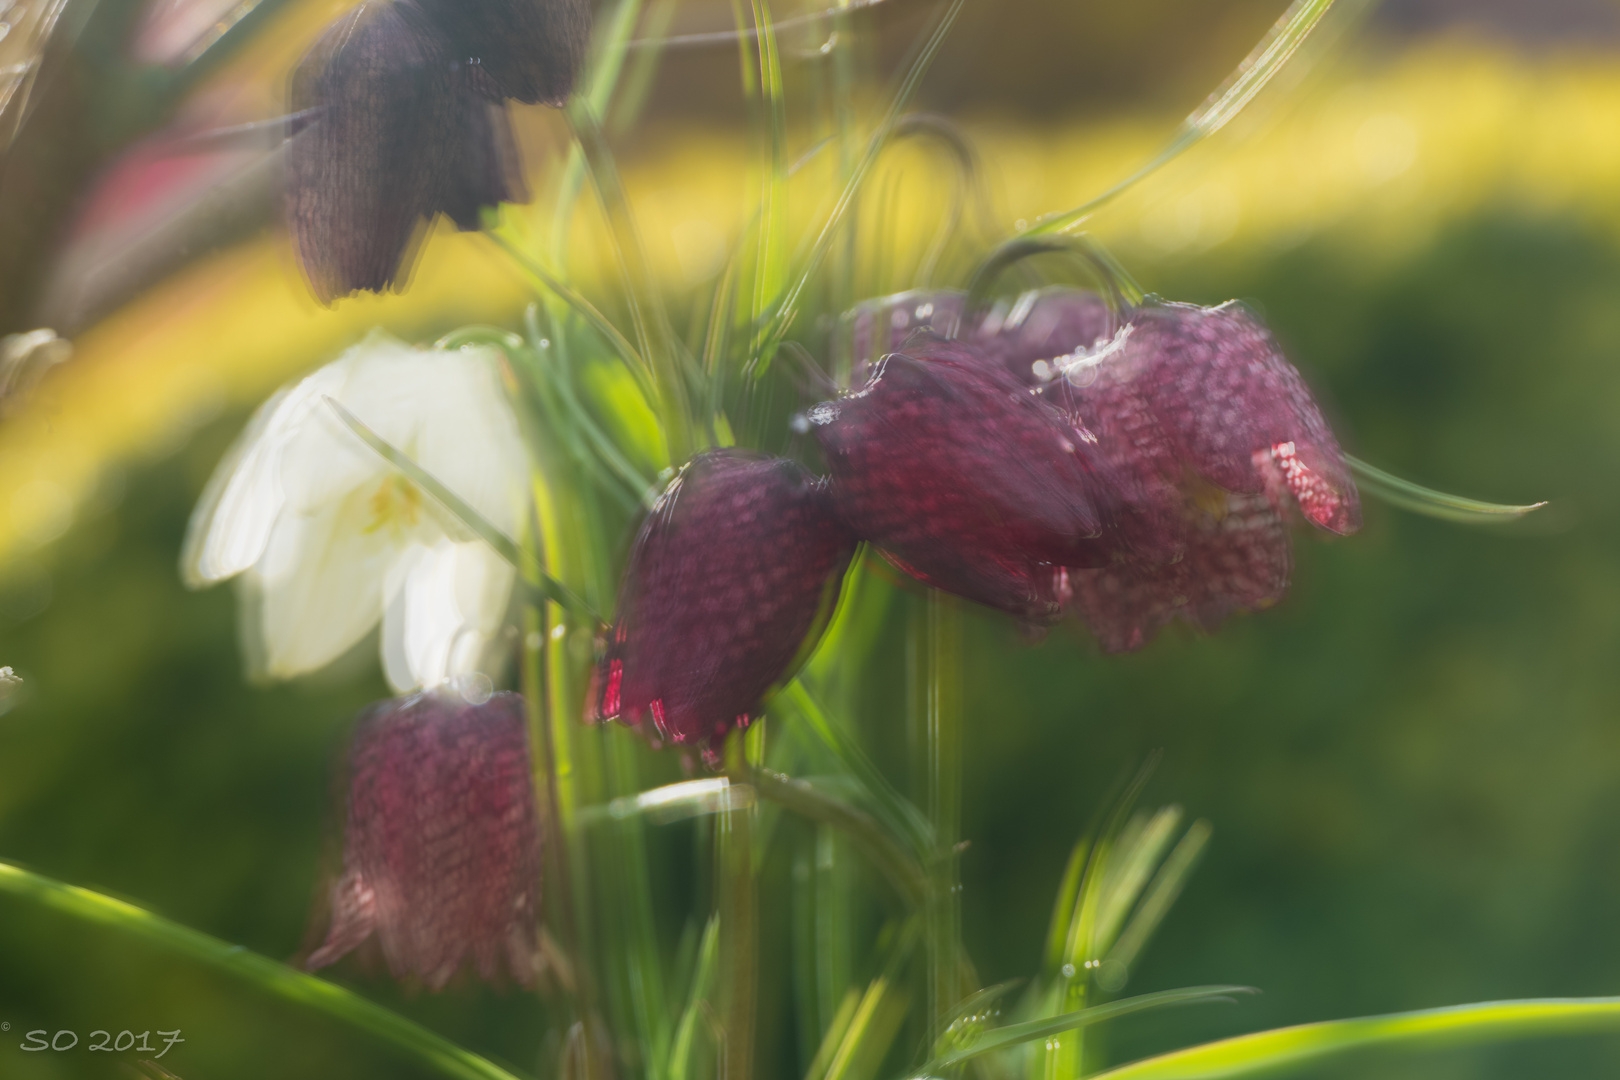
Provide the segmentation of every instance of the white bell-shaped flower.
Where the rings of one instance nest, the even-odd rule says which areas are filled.
[[[287,678],[321,668],[348,650],[383,619],[382,654],[387,679],[400,692],[435,685],[455,676],[487,672],[505,622],[515,578],[511,565],[360,438],[325,400],[330,397],[510,538],[518,532],[527,503],[527,461],[515,417],[501,386],[494,350],[468,347],[453,351],[416,349],[376,331],[335,361],[280,393],[262,406],[210,482],[191,520],[181,566],[187,584],[197,588],[239,575],[243,586],[243,642],[251,672],[260,677]]]

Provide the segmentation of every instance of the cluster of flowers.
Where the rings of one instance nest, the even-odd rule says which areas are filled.
[[[324,303],[359,290],[385,290],[408,261],[424,227],[442,212],[464,231],[479,228],[480,208],[527,198],[504,102],[563,104],[571,91],[590,35],[590,0],[388,0],[361,4],[335,22],[297,66],[292,79],[292,136],[288,150],[285,212],[296,250],[315,293]]]
[[[1074,613],[1109,651],[1136,649],[1176,617],[1211,630],[1233,611],[1266,607],[1284,595],[1290,574],[1289,514],[1339,534],[1360,526],[1359,499],[1336,441],[1304,383],[1254,314],[1235,303],[1212,308],[1154,302],[1117,314],[1091,292],[1055,288],[972,314],[959,293],[913,294],[866,305],[847,320],[864,385],[806,413],[827,465],[820,478],[793,462],[731,448],[699,453],[670,484],[637,536],[590,696],[592,718],[633,723],[655,739],[710,751],[798,668],[831,613],[858,542],[865,541],[908,576],[1042,627]],[[261,674],[284,678],[328,664],[381,622],[385,673],[402,694],[363,717],[353,748],[344,873],[332,892],[332,927],[310,966],[333,962],[375,933],[392,969],[439,987],[470,956],[487,977],[504,963],[521,982],[534,978],[539,846],[521,698],[488,694],[486,673],[511,643],[502,633],[515,575],[499,556],[356,437],[329,398],[443,482],[498,531],[515,534],[527,506],[525,452],[490,349],[419,350],[376,335],[266,404],[218,472],[194,518],[183,567],[193,585],[240,576],[250,657]]]
[[[654,739],[706,747],[748,719],[772,686],[790,676],[831,606],[857,540],[868,542],[899,570],[927,584],[1044,627],[1073,610],[1111,652],[1138,648],[1177,616],[1210,630],[1235,610],[1266,607],[1286,592],[1291,562],[1287,517],[1291,505],[1319,528],[1344,535],[1360,527],[1359,498],[1338,444],[1303,381],[1254,314],[1237,303],[1212,308],[1150,301],[1118,318],[1090,292],[1062,289],[1025,295],[1016,305],[969,320],[960,294],[903,297],[856,313],[852,329],[857,354],[887,353],[865,370],[865,386],[808,412],[829,473],[817,480],[792,463],[728,449],[701,453],[668,488],[636,540],[597,680],[595,714],[651,728]]]

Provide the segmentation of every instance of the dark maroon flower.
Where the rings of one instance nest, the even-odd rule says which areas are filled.
[[[823,487],[793,462],[727,449],[699,453],[669,486],[644,524],[634,546],[621,591],[618,616],[597,673],[593,698],[596,718],[651,725],[658,739],[706,746],[736,725],[746,725],[769,691],[791,675],[831,610],[855,543],[830,511]]]
[[[1061,567],[1096,564],[1114,495],[1102,476],[1087,433],[992,362],[978,348],[919,331],[903,350],[880,360],[863,390],[815,408],[810,416],[830,469],[835,506],[854,534],[875,544],[892,563],[926,583],[1038,624],[1052,622],[1060,612]]]
[[[394,976],[415,975],[435,990],[442,987],[470,956],[482,978],[495,979],[503,963],[520,984],[532,985],[537,969],[537,912],[540,881],[540,844],[522,698],[510,693],[497,694],[480,704],[470,704],[453,694],[430,692],[377,704],[362,716],[352,747],[343,875],[333,889],[331,924],[324,944],[307,959],[311,971],[338,960],[375,932]]]
[[[1286,593],[1292,559],[1283,511],[1293,501],[1308,520],[1332,532],[1351,533],[1361,524],[1358,496],[1335,438],[1299,375],[1252,312],[1235,303],[1212,308],[1154,302],[1133,311],[1124,337],[1096,337],[1098,298],[1073,289],[1040,293],[1013,327],[978,329],[1004,339],[989,350],[1027,369],[1031,383],[1049,380],[1045,394],[1096,436],[1098,449],[1132,511],[1119,517],[1122,535],[1107,566],[1073,569],[1068,578],[1074,606],[1110,652],[1138,648],[1177,615],[1211,631],[1231,612],[1269,607]]]
[[[591,29],[592,15],[590,0],[419,0],[420,5],[461,58],[482,70],[494,94],[529,104],[544,102],[561,107],[570,94],[583,61]]]
[[[326,302],[359,290],[381,291],[391,287],[411,258],[424,229],[437,213],[447,213],[461,229],[478,228],[480,207],[525,198],[505,106],[481,93],[479,71],[460,61],[412,0],[393,0],[389,3],[363,4],[335,23],[298,65],[292,81],[292,105],[297,125],[287,150],[286,215],[297,253],[317,297]]]

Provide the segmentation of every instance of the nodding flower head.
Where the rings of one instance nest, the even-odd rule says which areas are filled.
[[[1014,357],[1032,383],[1048,382],[1047,396],[1097,437],[1097,449],[1124,492],[1132,513],[1120,515],[1123,535],[1105,566],[1075,569],[1067,576],[1074,606],[1110,652],[1138,648],[1177,615],[1211,631],[1231,612],[1267,607],[1286,594],[1292,559],[1284,512],[1292,502],[1310,522],[1335,533],[1351,533],[1361,524],[1358,496],[1336,440],[1300,376],[1253,313],[1236,303],[1210,308],[1153,301],[1133,311],[1118,335],[1098,337],[1097,296],[1077,290],[1052,290],[1017,305],[1001,327],[977,326],[999,356]]]
[[[522,698],[502,692],[475,704],[451,692],[432,692],[378,703],[361,717],[351,751],[343,873],[333,890],[330,928],[323,944],[306,961],[311,970],[331,964],[375,934],[394,977],[414,976],[437,990],[470,958],[482,979],[498,979],[503,966],[521,985],[533,985],[538,968],[537,923],[541,852]]]
[[[297,123],[288,148],[285,211],[297,253],[316,295],[325,303],[360,290],[382,291],[393,287],[410,262],[426,226],[442,211],[462,229],[478,228],[480,207],[526,198],[505,106],[490,96],[480,70],[462,61],[413,0],[361,5],[335,23],[300,62],[292,80],[292,107]]]
[[[863,390],[812,411],[811,417],[831,474],[834,505],[852,532],[875,545],[896,567],[938,588],[1008,612],[1034,624],[1049,623],[1059,616],[1063,567],[1097,563],[1113,499],[1091,436],[990,361],[981,348],[919,331],[901,351],[883,358]]]
[[[792,462],[727,449],[703,452],[691,461],[665,491],[640,531],[625,574],[617,615],[598,669],[593,694],[595,716],[644,726],[655,739],[708,748],[734,726],[747,724],[769,691],[791,675],[830,612],[855,543],[829,510],[823,486]]]
[[[529,104],[544,102],[561,107],[570,94],[585,55],[592,23],[590,0],[417,0],[460,58],[482,71],[492,93]]]

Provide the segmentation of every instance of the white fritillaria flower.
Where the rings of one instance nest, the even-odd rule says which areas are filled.
[[[259,411],[213,477],[191,520],[181,566],[187,584],[197,588],[241,574],[243,589],[243,641],[250,668],[259,677],[286,678],[321,668],[347,651],[382,619],[382,655],[387,678],[401,693],[457,676],[487,672],[510,602],[515,572],[495,551],[363,441],[325,400],[333,399],[509,537],[517,532],[526,503],[527,462],[515,417],[502,390],[493,349],[465,348],[453,351],[417,349],[375,332],[335,361],[272,398]]]

